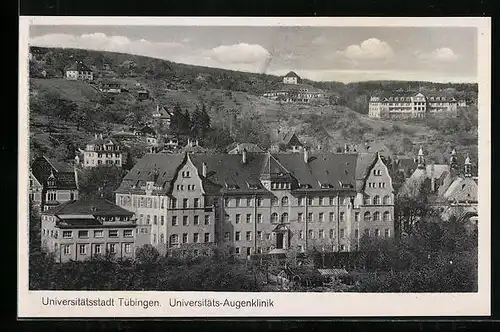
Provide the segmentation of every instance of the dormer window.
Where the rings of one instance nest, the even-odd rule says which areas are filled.
[[[254,183],[247,183],[249,189],[258,189],[258,185]]]
[[[299,188],[302,189],[308,189],[312,187],[308,184],[299,184]]]
[[[182,177],[187,178],[191,177],[190,176],[190,171],[183,171],[182,173]]]

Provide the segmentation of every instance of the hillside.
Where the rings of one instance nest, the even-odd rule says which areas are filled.
[[[198,107],[205,104],[213,129],[222,135],[229,135],[227,139],[214,141],[215,147],[222,149],[228,140],[254,142],[266,147],[275,141],[276,129],[295,130],[299,137],[310,147],[334,150],[343,145],[375,140],[384,142],[394,153],[415,154],[415,144],[424,144],[435,161],[442,162],[453,146],[460,152],[477,156],[477,109],[461,109],[457,118],[430,119],[407,121],[388,121],[369,118],[364,114],[368,96],[382,89],[392,89],[405,86],[430,90],[440,89],[475,98],[476,84],[438,84],[426,82],[364,82],[345,85],[337,82],[315,82],[304,80],[307,84],[323,89],[326,93],[340,96],[341,104],[319,106],[299,104],[284,104],[260,97],[261,93],[279,87],[281,78],[270,75],[245,73],[212,68],[185,65],[144,57],[122,54],[80,50],[32,48],[33,58],[30,68],[30,95],[32,152],[54,154],[59,158],[72,153],[60,152],[82,144],[93,132],[117,129],[131,122],[139,123],[148,119],[158,103],[171,110],[178,109],[192,113]],[[144,101],[138,100],[133,93],[125,93],[115,96],[109,96],[99,91],[93,83],[66,80],[61,77],[65,66],[76,59],[85,62],[94,67],[98,78],[111,77],[129,89],[139,86],[149,91],[151,98]],[[40,70],[45,70],[45,78],[40,78]],[[109,68],[103,69],[105,63]]]

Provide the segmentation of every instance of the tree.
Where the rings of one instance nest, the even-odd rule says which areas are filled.
[[[29,201],[29,249],[30,255],[41,251],[41,222],[39,214],[35,211],[34,205],[31,199]]]
[[[88,198],[101,196],[111,201],[115,200],[113,192],[118,188],[122,180],[123,170],[115,166],[97,166],[97,167],[86,169],[82,172],[80,179],[80,189],[82,196]]]
[[[144,245],[144,246],[137,248],[136,253],[136,260],[141,264],[147,265],[151,265],[157,263],[160,257],[160,255],[157,249],[151,245],[149,244]]]
[[[132,155],[129,151],[127,154],[126,152],[126,159],[124,163],[123,164],[122,168],[127,171],[129,171],[133,168],[134,164],[133,157],[132,159]]]

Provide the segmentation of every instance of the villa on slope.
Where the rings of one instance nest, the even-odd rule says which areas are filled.
[[[301,78],[294,72],[292,71],[282,77],[282,82],[278,88],[278,89],[266,92],[262,96],[269,99],[282,102],[291,103],[308,103],[316,101],[322,101],[325,99],[325,95],[324,91],[307,84],[303,84]]]

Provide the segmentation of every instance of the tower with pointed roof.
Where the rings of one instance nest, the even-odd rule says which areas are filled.
[[[421,145],[418,151],[417,160],[417,168],[422,169],[426,168],[425,167],[425,159],[422,146]]]
[[[471,163],[469,155],[467,155],[467,156],[464,163],[464,173],[465,177],[471,177],[472,175],[472,163]]]

